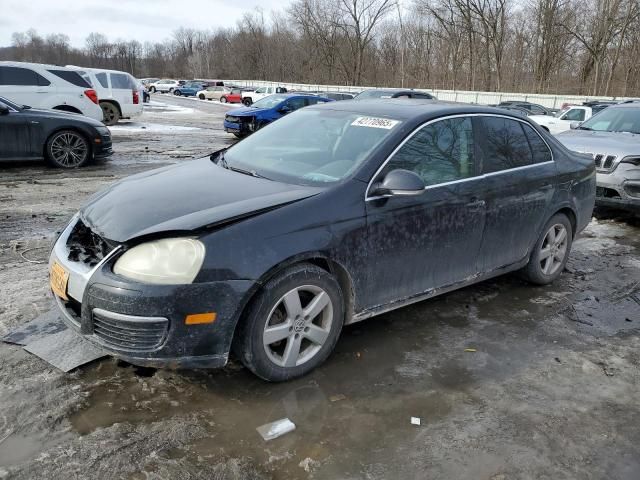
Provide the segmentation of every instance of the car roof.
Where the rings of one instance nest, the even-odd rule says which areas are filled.
[[[310,109],[321,108],[373,116],[380,116],[403,120],[434,118],[446,115],[467,114],[491,114],[511,117],[518,120],[524,120],[523,114],[512,113],[508,110],[494,107],[482,106],[461,103],[422,99],[374,99],[370,100],[333,102],[306,107]]]
[[[77,68],[72,67],[55,65],[51,64],[47,64],[31,62],[2,61],[0,61],[0,66],[8,66],[28,68],[37,68],[52,69],[70,71],[77,71]]]

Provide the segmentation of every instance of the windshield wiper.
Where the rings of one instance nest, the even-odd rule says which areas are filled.
[[[257,178],[261,178],[265,179],[267,178],[259,174],[254,170],[247,170],[232,166],[229,166],[225,160],[224,164],[224,168],[243,174],[251,176]]]
[[[226,160],[224,155],[224,151],[220,152],[215,163],[226,169],[257,178],[261,178],[265,179],[268,178],[259,174],[254,170],[247,170],[239,168],[234,166],[230,166]]]

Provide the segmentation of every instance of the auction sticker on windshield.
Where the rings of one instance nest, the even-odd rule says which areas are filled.
[[[358,117],[353,121],[351,125],[355,126],[386,129],[391,129],[401,121],[384,118],[372,117]]]

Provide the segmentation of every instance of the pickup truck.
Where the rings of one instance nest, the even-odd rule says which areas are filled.
[[[283,93],[287,93],[287,89],[283,87],[277,87],[272,86],[268,87],[260,87],[253,91],[242,92],[242,103],[246,106],[251,106],[255,102],[270,95]]]
[[[557,116],[543,115],[532,115],[528,117],[540,125],[540,126],[554,135],[570,130],[572,122],[584,122],[600,111],[609,106],[602,104],[594,106],[570,106],[557,114]]]

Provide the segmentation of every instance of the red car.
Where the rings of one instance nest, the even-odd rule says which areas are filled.
[[[241,95],[242,91],[243,90],[234,88],[228,93],[225,92],[221,97],[221,100],[224,104],[224,100],[222,100],[222,97],[224,97],[228,103],[242,103],[242,99]]]

